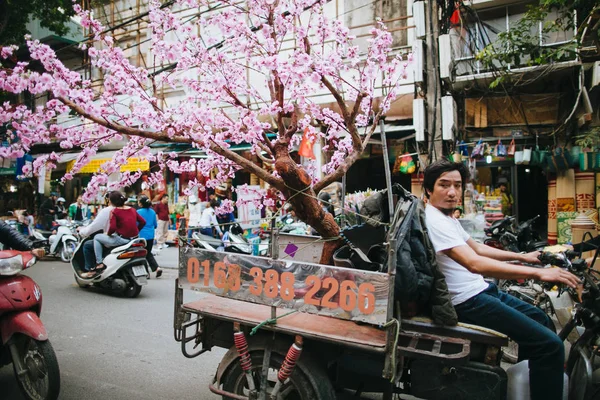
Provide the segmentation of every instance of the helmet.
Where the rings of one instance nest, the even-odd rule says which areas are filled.
[[[57,203],[60,202],[61,202],[65,203],[66,201],[63,197],[59,197],[56,201]]]

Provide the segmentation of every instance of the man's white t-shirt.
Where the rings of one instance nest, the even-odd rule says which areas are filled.
[[[445,277],[453,305],[457,305],[465,301],[487,289],[488,285],[481,275],[473,273],[447,256],[443,251],[459,246],[466,245],[470,237],[465,231],[458,220],[450,216],[445,215],[435,207],[431,205],[427,205],[425,211],[428,234],[436,253],[436,259],[440,269]]]

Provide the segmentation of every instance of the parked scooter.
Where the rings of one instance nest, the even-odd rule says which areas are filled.
[[[58,257],[60,257],[63,262],[69,262],[73,256],[78,243],[78,240],[74,233],[74,224],[67,220],[56,220],[57,228],[51,232],[34,229],[33,234],[34,244],[38,247],[43,247],[48,255]]]
[[[252,245],[243,235],[243,230],[240,225],[236,223],[231,226],[229,230],[225,234],[223,240],[218,239],[211,236],[208,236],[196,231],[192,233],[192,242],[195,247],[199,247],[207,250],[218,251],[222,251],[239,254],[253,254]]]
[[[548,246],[548,242],[541,239],[538,233],[532,229],[532,224],[541,216],[537,216],[524,222],[515,227],[515,218],[510,216],[500,220],[496,221],[489,227],[484,230],[488,238],[483,241],[486,245],[504,250],[516,252],[529,252],[538,250],[542,250],[546,246]]]
[[[147,251],[145,250],[146,243],[145,239],[139,238],[132,240],[124,245],[109,249],[104,247],[104,256],[103,263],[107,266],[101,273],[89,278],[82,276],[84,272],[83,267],[85,263],[83,252],[83,246],[87,241],[93,240],[91,236],[81,241],[77,247],[71,261],[75,280],[80,287],[85,287],[96,286],[124,296],[130,298],[135,298],[140,294],[142,287],[146,285],[149,267],[146,258]]]
[[[57,400],[60,390],[60,372],[55,353],[49,341],[46,330],[40,318],[42,296],[40,288],[30,277],[19,274],[23,270],[30,267],[36,263],[36,258],[31,252],[22,252],[11,250],[2,250],[0,256],[0,366],[7,365],[12,362],[17,380],[24,397],[31,400]]]

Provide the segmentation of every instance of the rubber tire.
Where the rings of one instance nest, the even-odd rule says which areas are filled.
[[[76,242],[72,241],[73,240],[69,240],[65,242],[64,242],[61,247],[60,256],[61,260],[66,263],[70,263],[72,257],[74,253],[74,251],[76,247]],[[68,250],[69,246],[72,242],[73,244],[73,252],[69,254]]]
[[[129,298],[137,298],[140,293],[142,289],[142,286],[141,286],[136,283],[134,283],[134,284],[127,287],[123,293],[123,296]]]
[[[49,340],[43,341],[37,341],[19,333],[19,337],[14,338],[19,341],[19,353],[22,358],[23,348],[21,344],[28,340],[34,341],[38,347],[38,351],[42,358],[45,365],[48,378],[48,391],[45,397],[42,397],[43,400],[55,400],[58,398],[60,391],[60,371],[54,350]],[[16,377],[23,396],[26,400],[35,400],[40,398],[38,397],[32,397],[25,389],[24,383],[22,381],[23,378],[19,378],[17,374],[16,368],[13,363]],[[28,374],[23,376],[29,378]],[[22,364],[25,361],[21,360]]]
[[[336,398],[335,391],[328,376],[323,369],[315,365],[303,365],[302,358],[302,354],[290,378],[283,387],[285,388],[291,382],[298,392],[293,394],[299,395],[300,400],[333,400]],[[223,375],[221,379],[223,390],[241,395],[245,386],[246,379],[238,358]],[[250,352],[252,361],[252,370],[260,375],[261,371],[264,354],[264,350],[255,350]],[[273,351],[271,358],[271,368],[278,370],[284,358],[284,356]],[[223,400],[229,400],[229,397],[223,396]],[[312,379],[308,378],[310,373]],[[244,386],[240,387],[243,382]],[[293,398],[298,399],[295,395]]]

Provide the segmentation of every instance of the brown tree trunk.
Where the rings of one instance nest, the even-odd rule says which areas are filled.
[[[333,261],[332,257],[335,250],[341,246],[342,242],[339,238],[340,229],[334,219],[333,215],[325,211],[317,199],[315,193],[312,188],[312,182],[310,177],[305,170],[298,166],[291,158],[287,152],[287,145],[284,154],[283,149],[277,149],[276,156],[275,168],[286,184],[286,191],[284,195],[293,208],[298,218],[315,229],[324,240],[333,239],[324,243],[323,250],[320,261],[321,264],[332,265]]]

